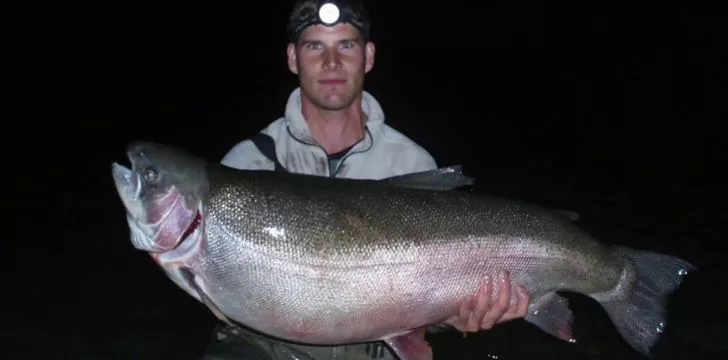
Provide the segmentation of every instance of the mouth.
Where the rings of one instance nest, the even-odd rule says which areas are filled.
[[[169,251],[174,249],[199,230],[203,223],[202,214],[199,208],[195,209],[188,208],[183,196],[173,188],[160,197],[156,197],[153,201],[145,206],[141,199],[142,185],[140,177],[133,170],[115,162],[112,165],[112,172],[115,185],[122,201],[127,211],[127,221],[131,230],[131,240],[134,247],[138,249],[155,253]]]
[[[116,181],[121,184],[128,184],[131,179],[131,169],[128,168],[116,162],[112,162],[112,173],[115,180]]]
[[[139,178],[134,176],[132,170],[118,163],[114,162],[112,165],[112,174],[116,188],[120,193],[125,205],[130,206],[132,201],[138,200],[141,192],[141,182]]]

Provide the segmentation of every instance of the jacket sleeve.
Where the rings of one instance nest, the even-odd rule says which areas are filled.
[[[428,152],[424,152],[415,157],[412,163],[412,172],[418,172],[422,171],[433,170],[437,168],[438,166],[436,162],[432,156]]]
[[[400,175],[436,169],[438,166],[433,157],[424,149],[417,147],[398,156],[394,164],[393,172],[393,176]]]

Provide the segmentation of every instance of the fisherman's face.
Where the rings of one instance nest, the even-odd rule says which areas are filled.
[[[304,30],[300,36],[298,44],[289,44],[287,51],[289,69],[299,77],[300,85],[303,94],[317,106],[324,110],[332,111],[344,109],[352,104],[354,100],[358,98],[363,89],[364,77],[373,67],[375,48],[373,42],[364,43],[358,30],[350,24],[339,24],[334,27],[328,27],[321,25],[311,26]]]

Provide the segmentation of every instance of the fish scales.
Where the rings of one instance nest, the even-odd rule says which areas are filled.
[[[180,149],[149,142],[134,142],[126,149],[132,168],[113,163],[112,170],[115,185],[125,208],[132,246],[147,253],[182,290],[204,304],[220,320],[249,327],[276,338],[309,344],[331,345],[382,340],[403,360],[432,360],[431,350],[414,330],[439,323],[456,313],[460,303],[475,294],[481,283],[503,269],[509,271],[512,283],[524,286],[532,298],[525,320],[563,341],[571,341],[572,314],[567,301],[555,291],[574,291],[591,297],[603,306],[619,333],[637,351],[649,357],[651,349],[665,328],[667,297],[695,267],[678,257],[599,242],[574,223],[579,214],[537,206],[499,197],[450,190],[473,182],[455,166],[379,180],[334,179],[296,174],[232,169],[206,161]]]
[[[368,339],[373,335],[366,324],[362,329],[352,328],[352,324],[368,318],[379,321],[379,314],[397,318],[390,328],[378,322],[378,338],[400,328],[403,322],[412,327],[440,321],[456,312],[456,300],[472,294],[487,276],[493,276],[500,269],[510,270],[513,282],[526,284],[545,292],[560,287],[556,278],[582,279],[587,274],[575,274],[574,260],[589,265],[614,259],[600,247],[601,258],[583,257],[584,238],[577,242],[573,224],[533,211],[524,205],[500,205],[497,198],[483,198],[483,202],[464,202],[465,195],[457,192],[435,192],[375,186],[350,187],[344,182],[333,182],[324,187],[304,184],[291,188],[277,173],[268,173],[249,182],[243,176],[217,183],[212,179],[207,207],[209,229],[208,242],[209,255],[203,265],[211,288],[228,289],[219,293],[211,289],[210,297],[222,304],[235,303],[230,298],[243,299],[238,307],[222,310],[241,315],[243,322],[255,322],[261,316],[301,319],[311,336],[298,339],[326,343]],[[620,273],[609,266],[590,267],[589,277],[603,280],[583,287],[569,283],[578,290],[607,289],[616,286]],[[292,334],[276,332],[284,327],[273,324],[267,331],[286,338]],[[538,280],[527,274],[535,271],[543,271]],[[247,234],[239,240],[230,234]],[[444,208],[450,217],[441,216]]]

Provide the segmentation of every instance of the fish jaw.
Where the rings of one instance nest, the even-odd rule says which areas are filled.
[[[151,189],[145,189],[140,176],[136,171],[127,168],[117,163],[112,163],[112,170],[113,178],[118,193],[127,211],[127,222],[130,229],[132,245],[137,249],[154,253],[162,253],[174,249],[187,234],[189,229],[193,227],[199,213],[197,209],[190,208],[181,192],[173,185],[161,190]]]
[[[202,253],[202,248],[205,242],[204,223],[204,219],[200,217],[198,225],[193,228],[189,236],[185,237],[176,248],[164,253],[149,253],[155,263],[160,266],[171,280],[191,296],[204,304],[204,294],[201,294],[206,287],[200,271],[200,257]]]
[[[143,212],[143,207],[141,201],[138,201],[139,197],[139,192],[142,186],[138,183],[139,179],[132,173],[132,170],[114,162],[112,165],[112,177],[118,194],[127,211],[128,215],[134,218],[139,218]]]

